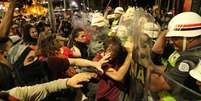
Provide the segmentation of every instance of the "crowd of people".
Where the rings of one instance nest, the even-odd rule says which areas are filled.
[[[96,11],[84,11],[74,6],[55,15],[55,23],[56,30],[52,29],[52,24],[48,18],[48,14],[38,16],[34,15],[27,16],[23,15],[13,16],[17,0],[10,1],[8,10],[2,18],[0,26],[0,100],[7,101],[98,101],[197,101],[201,100],[201,17],[198,13],[189,11],[175,15],[171,12],[164,13],[165,15],[158,15],[159,6],[155,6],[150,10],[145,9],[138,7],[129,7],[125,9],[122,7],[117,7],[113,9],[108,6],[104,12]]]

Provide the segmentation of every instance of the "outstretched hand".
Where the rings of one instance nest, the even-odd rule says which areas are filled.
[[[103,64],[108,62],[111,56],[111,53],[106,53],[97,63],[97,64],[96,68],[103,73],[102,66]]]
[[[129,38],[124,44],[124,46],[127,51],[127,52],[132,53],[134,44],[133,45],[133,40],[132,42]]]
[[[83,87],[82,81],[83,82],[88,82],[90,79],[98,77],[97,76],[97,74],[95,73],[83,72],[85,73],[80,73],[75,75],[71,78],[68,80],[67,79],[67,84],[66,82],[67,86],[75,88],[78,88]]]

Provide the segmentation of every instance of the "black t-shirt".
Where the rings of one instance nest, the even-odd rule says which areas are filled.
[[[201,97],[199,97],[185,89],[184,87],[186,87],[201,94],[197,85],[196,84],[196,80],[189,75],[189,71],[196,67],[196,66],[198,63],[201,56],[200,51],[201,53],[201,47],[196,47],[181,53],[180,59],[179,57],[178,61],[177,59],[176,66],[165,73],[164,76],[166,79],[170,81],[169,84],[170,84],[172,88],[172,92],[179,100],[188,99],[193,99],[200,98],[201,100]],[[185,86],[183,87],[180,86],[182,85]],[[180,85],[178,84],[182,84],[181,85]]]

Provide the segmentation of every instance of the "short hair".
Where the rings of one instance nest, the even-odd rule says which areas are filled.
[[[117,57],[116,55],[115,60],[112,60],[116,62],[116,64],[120,66],[121,65],[122,65],[126,57],[127,53],[127,52],[123,46],[122,45],[121,41],[118,37],[114,36],[111,37],[105,40],[103,46],[104,44],[104,49],[106,49],[110,46],[112,46],[114,48],[113,52],[116,52]]]

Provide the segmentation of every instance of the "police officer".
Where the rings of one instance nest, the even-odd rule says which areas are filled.
[[[185,99],[189,100],[193,100],[201,98],[201,93],[198,88],[196,84],[196,80],[189,75],[189,71],[196,67],[198,63],[201,56],[200,51],[201,53],[201,18],[198,14],[191,12],[184,12],[180,14],[179,14],[172,18],[168,25],[168,31],[166,35],[166,38],[170,40],[173,43],[174,47],[180,55],[180,56],[176,61],[175,67],[164,73],[161,74],[163,75],[158,75],[158,77],[154,77],[158,79],[157,82],[153,83],[154,81],[153,77],[151,77],[151,81],[150,88],[153,91],[159,91],[166,90],[170,92],[171,94],[175,95],[176,100],[181,101]]]

